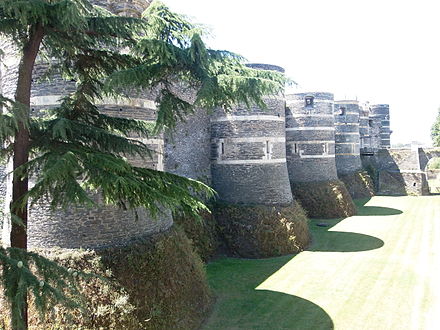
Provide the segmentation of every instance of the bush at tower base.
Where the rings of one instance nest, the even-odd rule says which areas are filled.
[[[374,196],[374,184],[371,178],[366,171],[360,171],[351,174],[343,175],[339,176],[340,180],[344,183],[348,191],[353,199],[365,198]]]
[[[79,311],[72,311],[71,315],[61,307],[48,312],[44,321],[40,320],[30,301],[29,329],[167,329],[171,328],[188,329],[198,328],[210,310],[213,300],[207,283],[203,264],[200,259],[194,252],[190,242],[181,229],[172,226],[170,230],[139,241],[131,245],[100,250],[62,249],[46,249],[39,252],[67,267],[97,274],[103,277],[79,281],[80,290],[87,300],[87,312],[81,315]],[[2,299],[0,306],[1,310],[0,328],[8,323],[8,312]]]
[[[310,242],[310,235],[308,227],[308,219],[299,202],[295,202],[287,206],[242,205],[219,203],[214,208],[214,215],[219,227],[220,233],[231,255],[249,258],[262,258],[282,255],[296,253],[305,249]]]
[[[334,179],[333,181],[296,183],[292,184],[292,192],[295,198],[299,200],[301,204],[306,211],[308,216],[312,218],[331,218],[348,217],[356,214],[356,208],[348,191],[343,182]]]

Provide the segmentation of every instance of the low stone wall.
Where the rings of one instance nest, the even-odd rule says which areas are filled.
[[[406,149],[392,149],[390,150],[380,150],[372,155],[366,156],[362,156],[362,162],[365,169],[369,171],[376,186],[377,193],[383,195],[429,195],[429,188],[426,173],[422,167],[420,158],[423,149],[412,150]]]
[[[265,206],[261,205],[255,206],[249,205],[217,204],[214,209],[214,213],[220,229],[220,232],[231,255],[249,258],[260,258],[276,256],[294,253],[301,251],[309,244],[310,240],[307,217],[299,203],[295,202],[288,206]]]
[[[338,180],[334,180],[332,181],[318,182],[298,183],[292,184],[292,191],[295,197],[299,201],[306,211],[308,216],[312,218],[331,218],[348,217],[356,214],[356,208],[348,191],[344,183]]]
[[[413,195],[418,196],[429,195],[429,188],[427,179],[426,174],[422,172],[414,173],[408,173],[397,171],[379,171],[379,194],[386,195],[396,196],[401,195]]]

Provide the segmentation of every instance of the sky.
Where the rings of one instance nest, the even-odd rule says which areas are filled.
[[[230,50],[244,56],[249,62],[274,64],[284,67],[287,75],[299,85],[287,91],[323,91],[335,93],[335,100],[350,99],[389,104],[392,134],[391,139],[392,144],[416,141],[430,143],[430,129],[440,107],[440,1],[436,0],[275,0],[268,1],[252,0],[224,0],[220,1],[198,0],[163,0],[172,10],[188,16],[193,22],[203,24],[211,34],[206,40],[210,48]]]

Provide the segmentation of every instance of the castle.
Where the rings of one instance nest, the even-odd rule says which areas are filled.
[[[389,106],[385,104],[372,105],[354,100],[334,100],[334,95],[327,92],[315,91],[311,92],[265,96],[266,109],[238,104],[231,109],[217,109],[212,114],[201,108],[178,124],[172,135],[159,135],[144,141],[154,152],[151,159],[137,165],[168,172],[203,181],[214,188],[218,194],[213,210],[214,220],[230,253],[246,257],[265,257],[296,252],[305,248],[310,240],[304,208],[311,217],[341,217],[353,215],[356,211],[351,198],[372,196],[372,181],[363,169],[370,168],[377,190],[383,193],[426,193],[426,177],[423,167],[438,153],[431,151],[390,151],[390,125]],[[85,248],[98,250],[118,246],[125,246],[140,239],[152,237],[159,233],[168,235],[179,216],[165,211],[158,219],[154,219],[143,209],[137,210],[138,216],[132,212],[101,204],[98,208],[75,207],[67,210],[51,211],[48,204],[40,203],[29,210],[28,234],[30,247],[47,249],[58,247],[70,249]],[[51,81],[37,81],[48,69],[47,63],[39,62],[35,68],[31,99],[31,112],[36,116],[44,109],[57,106],[61,98],[75,89],[74,83],[54,74]],[[155,93],[151,91],[125,100],[103,100],[99,106],[104,113],[114,116],[133,118],[154,122],[156,117]],[[6,52],[0,67],[0,92],[7,97],[14,97],[18,60],[15,52],[5,41],[0,40],[0,47]],[[92,1],[120,15],[135,16],[148,6],[148,1]],[[5,180],[0,187],[0,193],[7,207],[11,188]],[[284,71],[279,66],[264,64],[247,64],[254,69]],[[4,221],[2,243],[7,245],[10,223]],[[176,92],[190,99],[190,92],[177,88]],[[8,170],[0,167],[0,174],[4,176]],[[198,237],[190,237],[196,246]]]
[[[274,217],[283,209],[289,209],[294,201],[292,186],[303,183],[322,183],[338,181],[338,175],[350,175],[361,171],[361,149],[373,151],[389,147],[389,127],[384,129],[384,122],[389,124],[386,105],[373,106],[374,111],[359,106],[357,101],[334,101],[331,93],[314,92],[288,95],[268,95],[265,99],[267,109],[238,105],[232,110],[217,109],[212,115],[201,109],[178,125],[172,136],[158,136],[145,142],[155,151],[153,159],[141,165],[204,181],[217,191],[219,201],[227,204],[248,206],[246,213],[253,213],[253,207],[262,207]],[[30,247],[99,248],[121,244],[169,229],[173,223],[171,215],[166,213],[158,220],[152,220],[145,211],[140,213],[142,221],[136,221],[134,213],[107,206],[94,209],[79,207],[68,210],[50,211],[48,205],[41,203],[30,210],[29,231],[29,243]],[[153,92],[149,96],[125,101],[106,100],[100,105],[103,112],[112,115],[154,121],[156,108]],[[56,106],[62,96],[74,89],[73,84],[55,76],[50,82],[40,82],[32,87],[31,111],[37,115],[40,109]],[[2,92],[7,96],[13,96],[15,71],[18,63],[5,62],[2,72]],[[254,68],[284,72],[282,68],[273,65],[249,64]],[[36,77],[43,75],[48,65],[39,62],[34,73]],[[8,242],[6,224],[2,242]],[[351,197],[345,193],[344,197],[351,204]]]
[[[356,178],[363,170],[361,155],[374,155],[390,148],[390,129],[389,106],[385,104],[372,105],[351,100],[335,101],[332,93],[312,92],[286,95],[266,95],[265,100],[268,109],[238,105],[230,110],[218,109],[209,115],[204,109],[199,109],[176,127],[176,131],[170,136],[161,135],[144,141],[154,151],[154,158],[140,165],[203,181],[213,187],[218,193],[218,202],[229,205],[246,206],[246,215],[257,213],[263,208],[266,218],[276,218],[280,212],[290,210],[298,199],[311,217],[336,217],[353,215],[355,211],[351,198],[370,196],[373,190]],[[29,211],[29,243],[30,247],[98,248],[121,244],[169,229],[173,223],[172,215],[164,212],[159,220],[152,220],[147,211],[138,210],[142,220],[138,222],[132,212],[106,206],[94,209],[80,207],[52,212],[47,204],[41,203]],[[140,119],[154,122],[156,114],[155,92],[148,92],[125,101],[105,100],[100,103],[101,111],[110,115]],[[61,98],[75,89],[74,82],[64,80],[55,74],[50,81],[43,81],[32,84],[31,111],[35,116],[42,109],[56,106]],[[1,41],[5,53],[0,70],[0,89],[6,97],[14,97],[16,75],[19,59],[5,41]],[[145,1],[128,1],[116,2],[94,1],[119,15],[136,16],[150,4]],[[34,71],[34,82],[46,72],[48,63],[38,62]],[[284,71],[279,66],[263,64],[247,64],[254,69]],[[8,242],[8,227],[5,223],[2,242]],[[10,193],[3,184],[1,191],[7,202]],[[177,88],[177,92],[188,98],[187,91]],[[237,221],[226,216],[225,223],[229,224]],[[330,208],[323,208],[318,205],[335,204]],[[235,226],[230,232],[233,237],[236,230]],[[251,249],[258,249],[258,245],[253,244]],[[249,252],[238,251],[244,256]]]

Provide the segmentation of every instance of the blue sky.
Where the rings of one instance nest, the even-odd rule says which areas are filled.
[[[327,91],[335,93],[335,99],[354,99],[376,103],[389,103],[391,114],[392,143],[415,141],[430,142],[430,128],[440,106],[440,2],[428,0],[409,1],[385,0],[294,0],[290,1],[230,0],[217,1],[197,0],[162,0],[175,11],[191,17],[194,22],[204,24],[212,35],[207,40],[209,47],[234,51],[246,57],[249,61],[274,64],[284,67],[288,76],[298,83],[297,91]]]

